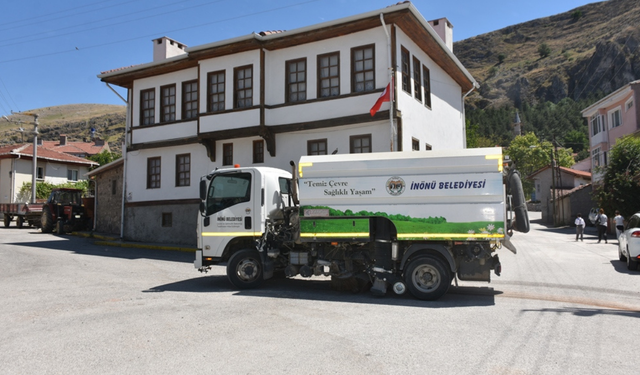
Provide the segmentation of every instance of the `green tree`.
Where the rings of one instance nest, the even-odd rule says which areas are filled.
[[[98,154],[87,157],[87,159],[96,162],[101,166],[109,163],[120,158],[122,156],[119,154],[113,153],[106,150]],[[96,168],[98,167],[92,167],[91,170]]]
[[[538,51],[540,58],[544,58],[548,57],[551,53],[551,48],[545,43],[541,43],[538,47]]]
[[[640,177],[640,138],[628,136],[619,140],[610,151],[609,156],[609,163],[604,169],[604,176],[603,183],[596,186],[594,196],[597,200],[600,207],[610,214],[619,209],[622,216],[628,218],[640,209],[640,183],[638,182]]]
[[[520,136],[516,136],[505,152],[513,162],[522,175],[523,179],[523,188],[528,197],[533,189],[533,182],[525,178],[541,168],[551,165],[551,157],[553,153],[558,166],[569,167],[575,163],[573,158],[571,149],[558,148],[557,153],[551,142],[547,141],[540,141],[535,134],[533,132]]]
[[[36,183],[36,199],[47,199],[51,193],[52,189],[57,188],[72,188],[79,189],[83,190],[83,196],[87,194],[89,185],[89,181],[69,182],[57,185],[42,181]],[[31,195],[31,182],[24,182],[19,191],[19,200],[27,202],[30,201]]]
[[[501,65],[505,60],[506,59],[506,55],[504,53],[500,53],[499,55],[498,53],[498,60]]]

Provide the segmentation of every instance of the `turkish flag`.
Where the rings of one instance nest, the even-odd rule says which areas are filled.
[[[391,92],[392,88],[391,86],[392,82],[390,82],[377,100],[376,102],[370,110],[371,117],[372,116],[374,116],[379,110],[383,102],[390,102],[391,98]]]

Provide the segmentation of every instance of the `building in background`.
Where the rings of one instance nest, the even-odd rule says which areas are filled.
[[[478,84],[453,54],[452,24],[445,18],[428,22],[409,1],[379,10],[289,31],[260,32],[189,48],[167,36],[153,40],[153,62],[104,72],[98,76],[104,82],[126,88],[128,99],[125,162],[125,239],[195,245],[199,177],[214,169],[239,165],[268,166],[290,170],[289,161],[298,161],[301,155],[444,149],[461,149],[466,147],[464,99]],[[387,86],[391,89],[392,101],[372,115],[370,111]]]

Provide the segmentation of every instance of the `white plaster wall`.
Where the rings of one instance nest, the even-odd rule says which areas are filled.
[[[200,132],[203,133],[221,130],[234,129],[253,126],[258,126],[260,123],[260,109],[247,109],[243,110],[209,115],[201,116],[200,119]]]
[[[12,163],[13,159],[0,159],[0,203],[13,203],[13,197],[11,193],[11,188],[12,174],[9,173],[12,172]]]
[[[178,139],[197,136],[197,121],[190,121],[188,122],[173,123],[165,125],[149,127],[145,126],[141,127],[135,127],[132,129],[133,139],[133,143],[141,143],[159,141]]]
[[[424,151],[425,143],[429,143],[434,149],[459,149],[463,148],[464,133],[462,111],[462,96],[461,87],[423,52],[402,30],[397,28],[397,48],[398,64],[401,64],[400,53],[402,46],[410,52],[411,76],[410,84],[413,89],[413,59],[414,55],[430,71],[431,91],[431,110],[424,105],[424,96],[422,104],[411,95],[402,90],[401,75],[401,67],[397,66],[398,72],[396,79],[398,87],[396,101],[399,109],[402,113],[403,131],[403,147],[405,151],[411,150],[411,141],[413,137],[420,141],[420,149]]]
[[[133,94],[133,104],[132,122],[134,127],[139,126],[140,118],[140,91],[152,88],[155,88],[155,120],[158,124],[160,120],[160,87],[172,84],[176,84],[176,120],[181,119],[182,111],[182,82],[194,80],[198,78],[198,68],[192,68],[166,74],[141,79],[134,81]],[[199,90],[202,97],[202,90]]]

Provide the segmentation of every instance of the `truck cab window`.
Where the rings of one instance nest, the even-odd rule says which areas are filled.
[[[207,206],[206,215],[210,215],[240,203],[246,202],[250,201],[251,195],[251,173],[233,173],[231,174],[221,174],[215,176],[210,185],[207,197]]]

